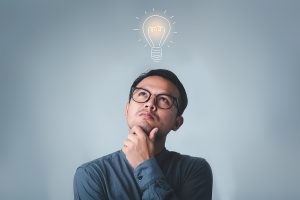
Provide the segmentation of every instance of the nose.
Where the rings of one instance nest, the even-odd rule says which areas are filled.
[[[155,97],[153,94],[147,102],[145,102],[144,107],[148,109],[149,107],[150,110],[155,111],[157,109],[156,104]]]

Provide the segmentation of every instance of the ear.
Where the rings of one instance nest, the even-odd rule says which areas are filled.
[[[127,102],[125,108],[125,112],[124,112],[126,119],[128,115],[129,102]]]
[[[177,116],[176,119],[174,126],[172,129],[174,131],[178,130],[181,125],[183,124],[184,120],[185,119],[181,116]]]

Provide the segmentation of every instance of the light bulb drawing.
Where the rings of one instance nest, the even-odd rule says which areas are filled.
[[[153,15],[146,18],[146,19],[143,24],[142,28],[144,36],[146,40],[151,48],[151,58],[156,62],[161,60],[162,56],[162,48],[171,31],[171,27],[170,23],[165,17],[158,15]]]
[[[143,36],[144,37],[146,42],[145,47],[149,46],[151,49],[151,59],[155,62],[160,62],[162,59],[162,47],[165,46],[167,40],[169,42],[168,43],[174,44],[174,42],[170,40],[169,39],[171,34],[169,33],[174,33],[176,34],[178,32],[171,32],[172,26],[175,22],[171,22],[174,16],[173,16],[169,18],[163,15],[167,14],[166,13],[166,9],[163,13],[156,12],[153,8],[152,13],[148,14],[146,10],[144,15],[147,15],[144,20],[139,19],[141,18],[136,17],[136,19],[141,20],[141,28],[133,29],[133,30],[137,31],[141,31]],[[170,44],[166,45],[170,48]],[[142,38],[137,41],[142,41]]]

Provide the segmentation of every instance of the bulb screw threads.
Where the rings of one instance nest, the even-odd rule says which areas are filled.
[[[159,62],[162,58],[162,48],[160,47],[152,47],[151,50],[151,57],[154,62]]]

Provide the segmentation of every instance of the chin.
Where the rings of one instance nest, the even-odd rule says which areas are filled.
[[[154,127],[151,126],[148,122],[144,121],[143,121],[139,123],[139,125],[145,132],[148,136],[149,136],[149,135],[151,131]]]
[[[150,133],[152,129],[156,127],[157,126],[155,126],[148,121],[144,119],[138,119],[140,120],[128,121],[128,125],[130,129],[134,126],[138,126],[142,128],[147,135],[149,136]]]
[[[135,121],[133,124],[132,122],[130,128],[134,127],[132,126],[137,126],[141,127],[148,136],[149,136],[149,135],[151,131],[151,130],[155,127],[148,122],[149,121],[143,120],[137,120],[139,121]]]

